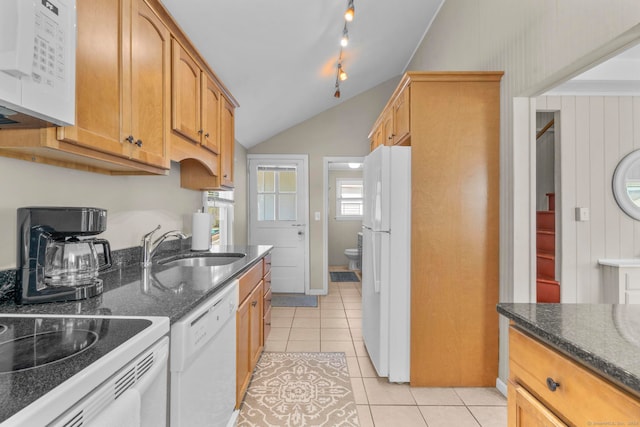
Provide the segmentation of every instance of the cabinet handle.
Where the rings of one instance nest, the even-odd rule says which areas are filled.
[[[135,145],[139,146],[137,147],[142,147],[143,143],[142,140],[138,139],[135,143]]]
[[[226,178],[229,176],[226,174],[224,174],[223,177]]]
[[[210,134],[207,132],[206,134],[205,132],[205,136],[204,134],[205,138],[209,138]]]
[[[131,135],[129,135],[126,139],[125,137],[125,141],[129,141],[127,142],[132,143],[134,142],[134,137]]]
[[[272,324],[269,322],[264,324],[269,326]]]
[[[201,135],[203,132],[203,131],[204,130],[200,129],[196,132]]]
[[[550,391],[555,392],[558,387],[560,387],[560,384],[550,377],[549,376],[546,380],[546,382],[547,386]]]
[[[257,304],[257,301],[252,301],[252,303],[251,303],[254,308]]]

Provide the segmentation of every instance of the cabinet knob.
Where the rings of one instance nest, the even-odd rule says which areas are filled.
[[[257,304],[257,301],[254,301],[251,303],[254,308]]]
[[[129,135],[126,139],[125,137],[125,141],[129,141],[127,142],[132,143],[134,142],[134,137],[131,135]]]
[[[546,380],[546,382],[547,386],[550,391],[555,392],[558,387],[560,387],[560,384],[550,377],[549,376]]]
[[[226,174],[224,174],[223,177],[226,178],[229,176]]]
[[[203,132],[203,131],[204,130],[200,129],[196,132],[201,135]]]
[[[143,143],[142,140],[138,139],[135,143],[135,145],[138,145],[136,146],[141,147]]]
[[[210,135],[207,131],[207,134],[206,132],[204,136],[207,138],[209,138]]]

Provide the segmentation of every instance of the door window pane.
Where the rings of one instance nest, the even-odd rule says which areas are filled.
[[[279,194],[279,220],[296,220],[296,194]]]
[[[258,221],[293,221],[297,220],[297,207],[296,203],[297,199],[297,168],[293,166],[262,165],[258,167],[257,180]]]
[[[280,181],[279,192],[286,192],[295,193],[296,189],[297,175],[296,170],[292,170],[290,171],[281,171],[279,174]]]

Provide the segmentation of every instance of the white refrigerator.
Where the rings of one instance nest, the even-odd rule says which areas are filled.
[[[367,156],[364,163],[364,200],[362,274],[362,332],[365,345],[371,360],[379,376],[388,377],[390,382],[408,382],[410,377],[410,262],[411,204],[411,147],[380,146]]]

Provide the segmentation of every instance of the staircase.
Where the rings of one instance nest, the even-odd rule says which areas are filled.
[[[536,217],[537,221],[536,230],[537,267],[536,271],[537,303],[560,303],[560,283],[555,280],[556,251],[555,246],[555,193],[547,193],[548,207],[548,211],[537,211]]]

